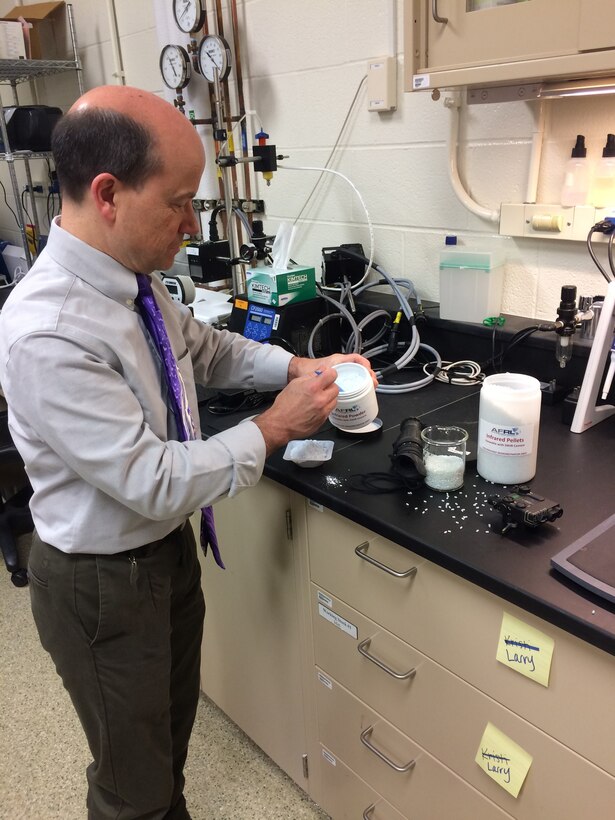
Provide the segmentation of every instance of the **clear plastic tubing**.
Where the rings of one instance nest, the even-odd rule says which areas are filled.
[[[536,378],[522,374],[505,373],[489,376],[484,380],[480,396],[477,466],[478,474],[490,482],[507,485],[528,482],[534,477],[536,470],[541,400],[540,383]]]

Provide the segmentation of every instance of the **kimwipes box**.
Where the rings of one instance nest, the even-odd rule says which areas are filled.
[[[316,298],[315,273],[315,268],[297,265],[280,272],[275,272],[270,268],[258,268],[248,270],[246,274],[247,292],[248,300],[259,303],[275,306],[283,306],[291,302],[298,302]]]
[[[29,29],[30,53],[25,55],[30,59],[41,59],[50,60],[66,58],[66,49],[64,45],[64,34],[65,16],[63,12],[66,3],[62,2],[42,2],[16,6],[1,18],[6,21],[14,21],[22,17],[33,26]]]

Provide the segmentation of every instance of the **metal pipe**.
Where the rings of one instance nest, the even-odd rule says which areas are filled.
[[[125,75],[121,51],[121,46],[119,34],[115,4],[114,0],[107,0],[107,7],[110,30],[110,37],[114,62],[115,67],[115,71],[112,76],[114,76],[120,85],[125,85]]]
[[[231,139],[234,153],[234,141],[232,138],[232,124],[230,118],[230,91],[228,79],[222,81],[224,93],[224,97],[227,104],[226,108],[229,109],[226,113],[225,125],[228,135],[227,139]],[[224,24],[222,6],[222,0],[216,0],[216,13],[218,34],[223,37],[224,35]],[[236,167],[231,168],[232,191],[232,195],[235,200],[239,197],[238,189]]]
[[[77,78],[79,88],[80,96],[84,94],[83,74],[81,61],[79,56],[76,32],[74,20],[72,3],[68,3],[66,7],[69,26],[69,30],[74,60],[76,66]]]
[[[237,0],[232,0],[231,5],[231,12],[233,40],[235,55],[235,76],[237,91],[239,109],[240,129],[240,136],[242,147],[242,153],[244,157],[249,149],[248,144],[248,136],[246,118],[246,113],[243,86],[241,54],[240,38],[237,9]],[[248,166],[244,166],[244,191],[246,199],[251,199],[251,185],[250,170]],[[248,217],[251,225],[252,215],[250,213]]]
[[[25,224],[25,218],[21,203],[21,199],[16,176],[16,171],[14,165],[14,157],[10,149],[10,144],[7,131],[6,122],[2,101],[0,96],[0,130],[5,150],[5,160],[8,166],[15,201],[18,224],[21,234],[25,257],[28,270],[32,265],[32,256],[30,252]],[[11,85],[16,96],[15,81],[11,79]]]
[[[525,202],[530,203],[536,203],[540,168],[543,145],[543,140],[545,128],[545,103],[542,99],[538,105],[538,109],[535,126],[532,138],[532,146],[531,151]]]

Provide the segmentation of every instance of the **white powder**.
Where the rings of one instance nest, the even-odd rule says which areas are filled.
[[[424,460],[425,467],[427,472],[425,483],[431,488],[442,491],[453,490],[459,488],[463,483],[464,469],[465,467],[464,460],[454,455],[437,455],[426,453]]]
[[[361,373],[353,372],[344,372],[339,374],[336,379],[336,383],[342,393],[351,393],[359,391],[364,387],[365,379]]]

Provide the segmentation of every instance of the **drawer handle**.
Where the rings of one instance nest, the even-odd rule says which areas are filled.
[[[406,680],[415,676],[416,672],[416,668],[412,668],[408,671],[404,673],[397,672],[367,651],[370,647],[372,638],[370,637],[358,644],[357,648],[360,654],[362,655],[388,674],[398,680]]]
[[[415,760],[413,759],[403,766],[397,764],[391,760],[382,752],[369,741],[375,725],[370,726],[361,733],[360,738],[361,742],[380,759],[397,772],[404,773],[410,771],[415,765]]]
[[[403,572],[397,571],[368,555],[367,551],[369,547],[369,542],[364,542],[355,548],[355,554],[359,557],[368,562],[381,569],[387,573],[398,578],[407,578],[415,575],[417,571],[416,565]]]
[[[442,17],[438,14],[437,5],[437,0],[432,0],[432,16],[435,22],[444,24],[448,23],[448,18]]]
[[[369,807],[367,807],[363,813],[362,818],[363,816],[363,820],[372,820],[373,814],[374,811],[376,806],[373,802]]]

